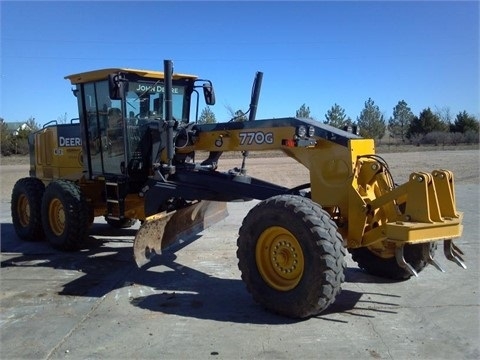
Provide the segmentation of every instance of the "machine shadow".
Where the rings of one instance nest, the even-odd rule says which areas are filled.
[[[220,321],[263,324],[292,324],[307,320],[291,319],[270,312],[255,302],[240,279],[225,279],[211,276],[175,262],[176,256],[171,253],[165,253],[145,270],[140,279],[132,278],[131,281],[136,284],[140,283],[156,290],[155,294],[134,297],[130,299],[131,304],[145,310],[173,315]],[[378,313],[387,313],[396,314],[395,308],[399,306],[391,300],[399,296],[389,294],[371,293],[364,301],[362,297],[366,294],[350,290],[343,290],[334,303],[322,313],[314,317],[321,320],[348,323],[348,317],[338,320],[338,314],[360,317],[374,318]],[[153,270],[160,265],[167,267],[172,270],[158,273]],[[377,301],[377,299],[389,299],[384,301]]]
[[[345,274],[345,281],[349,283],[356,283],[373,284],[371,283],[380,284],[393,284],[405,281],[407,280],[395,280],[372,275],[358,268],[352,268],[351,266]]]
[[[136,268],[133,260],[132,241],[136,230],[124,229],[112,229],[106,224],[94,224],[90,231],[90,235],[82,249],[74,252],[65,252],[54,249],[47,241],[37,241],[27,242],[18,238],[11,223],[1,223],[1,254],[7,254],[1,262],[1,268],[13,267],[34,268],[46,268],[72,271],[72,280],[63,284],[57,295],[65,295],[99,297],[105,295],[110,291],[122,284],[121,278],[126,276],[128,272]],[[113,233],[117,237],[106,236]]]
[[[255,302],[247,290],[244,283],[241,279],[228,279],[211,276],[205,273],[176,262],[176,254],[167,251],[160,256],[154,258],[151,263],[142,268],[143,273],[132,273],[133,277],[129,279],[132,283],[147,286],[155,290],[155,294],[132,297],[130,301],[132,305],[150,311],[179,316],[219,321],[264,324],[291,324],[301,322],[309,319],[291,319],[271,312]],[[348,319],[338,320],[338,314],[374,318],[377,313],[396,313],[395,309],[400,305],[392,302],[392,298],[399,298],[395,295],[375,293],[370,293],[366,300],[361,299],[364,293],[350,290],[342,290],[332,305],[315,318],[322,320],[348,323]],[[157,272],[159,267],[168,268],[168,271]]]
[[[63,284],[58,294],[68,296],[102,297],[117,288],[146,286],[156,293],[150,295],[132,296],[128,300],[133,306],[150,311],[195,318],[229,322],[267,324],[290,324],[302,321],[288,318],[269,312],[253,300],[241,279],[215,277],[178,262],[175,253],[188,245],[198,238],[193,238],[170,247],[164,253],[153,258],[149,264],[139,269],[134,262],[131,236],[136,231],[127,229],[114,231],[120,235],[116,238],[110,236],[107,240],[97,239],[112,231],[107,224],[95,224],[85,248],[77,252],[62,252],[54,249],[46,242],[23,242],[16,237],[12,224],[1,224],[1,253],[15,253],[19,254],[2,261],[1,268],[15,266],[77,271],[78,276]],[[375,307],[382,306],[388,310],[377,310],[384,312],[394,308],[396,304],[377,303],[371,300],[367,307],[361,307],[363,293],[347,290],[343,290],[334,303],[316,318],[329,321],[348,322],[344,320],[338,320],[338,313],[360,316],[373,317],[376,312]],[[348,268],[346,275],[347,280],[353,276],[358,279],[354,269]],[[385,293],[376,295],[389,296]]]

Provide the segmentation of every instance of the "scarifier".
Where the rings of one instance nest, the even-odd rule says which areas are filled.
[[[142,221],[133,244],[135,260],[140,267],[176,240],[193,235],[227,216],[226,202],[260,200],[247,214],[239,231],[237,256],[242,278],[254,299],[270,310],[290,317],[303,318],[318,314],[334,302],[344,280],[346,249],[360,267],[371,274],[397,280],[409,279],[430,264],[443,271],[434,256],[438,241],[442,241],[446,258],[465,268],[462,251],[452,242],[462,235],[462,214],[456,209],[453,173],[447,170],[413,173],[405,184],[396,185],[384,160],[375,153],[374,141],[312,120],[289,117],[273,119],[255,120],[263,74],[256,72],[247,121],[231,121],[201,125],[197,122],[201,87],[206,106],[214,105],[215,97],[212,82],[192,75],[174,73],[172,61],[165,59],[163,72],[122,68],[101,69],[67,76],[78,102],[79,118],[68,124],[48,123],[30,137],[30,176],[19,180],[14,187],[12,195],[12,217],[17,236],[26,240],[46,239],[57,248],[71,251],[83,246],[95,217],[104,217],[113,228],[131,227],[136,221]],[[310,169],[310,182],[293,189],[249,176],[244,165],[249,151],[279,150]],[[226,172],[217,171],[223,151],[242,152],[242,166]],[[195,154],[206,153],[203,161],[196,161]]]

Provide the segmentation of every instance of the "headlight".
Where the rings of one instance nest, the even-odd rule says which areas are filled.
[[[308,131],[308,135],[309,137],[313,137],[315,134],[315,128],[313,126],[309,126]]]
[[[304,138],[306,135],[307,131],[305,126],[302,125],[297,128],[297,134],[300,138]]]

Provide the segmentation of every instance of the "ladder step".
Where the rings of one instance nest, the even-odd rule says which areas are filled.
[[[105,202],[106,200],[108,218],[119,220],[124,216],[125,206],[124,202],[126,194],[126,188],[127,184],[122,181],[117,181],[114,179],[110,179],[105,181]]]

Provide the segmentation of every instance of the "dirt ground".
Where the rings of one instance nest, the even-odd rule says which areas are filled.
[[[480,184],[480,152],[476,150],[447,150],[443,151],[433,151],[390,153],[380,154],[387,162],[394,179],[398,185],[407,181],[410,173],[417,171],[431,172],[436,169],[447,169],[453,171],[456,183]],[[263,158],[255,154],[247,159],[246,166],[248,175],[255,177],[287,187],[292,187],[309,182],[308,170],[291,158],[278,156]],[[14,158],[3,158],[0,168],[1,202],[9,202],[13,185],[19,178],[28,176],[29,169],[27,157],[18,157]],[[229,154],[227,158],[221,158],[219,162],[219,170],[226,171],[235,167],[240,167],[242,162],[241,154],[235,157]]]

